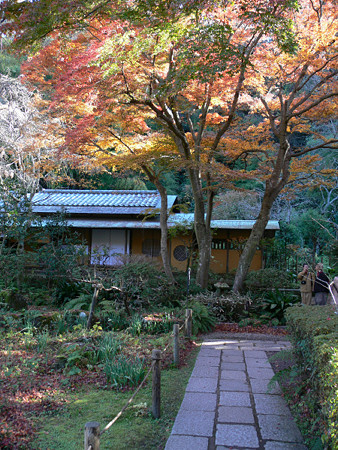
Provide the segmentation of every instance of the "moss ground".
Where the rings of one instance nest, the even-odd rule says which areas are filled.
[[[161,418],[154,420],[151,414],[151,381],[137,395],[132,404],[101,438],[101,449],[114,450],[125,448],[132,449],[163,449],[168,438],[174,421],[184,395],[186,385],[191,374],[197,353],[196,348],[188,358],[187,365],[178,369],[173,368],[161,372]],[[38,419],[39,431],[32,447],[38,449],[63,450],[77,450],[83,448],[84,432],[85,423],[89,421],[96,421],[100,423],[101,429],[118,413],[132,395],[132,391],[119,392],[94,388],[88,386],[79,391],[71,393],[67,406],[62,411],[51,416],[46,414]]]

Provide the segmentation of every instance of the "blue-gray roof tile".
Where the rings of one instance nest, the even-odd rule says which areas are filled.
[[[160,209],[161,201],[158,191],[132,190],[134,191],[102,190],[91,191],[89,190],[59,190],[44,190],[35,194],[33,201],[33,208],[35,212],[46,213],[50,213],[59,211],[63,209],[67,212],[71,213],[96,214],[139,214],[149,209]],[[172,206],[175,200],[176,196],[168,196],[168,207]]]

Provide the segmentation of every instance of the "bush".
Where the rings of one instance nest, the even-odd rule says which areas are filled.
[[[163,270],[155,266],[154,263],[138,258],[137,258],[118,268],[112,274],[111,284],[120,287],[125,294],[128,302],[131,306],[136,308],[145,307],[153,307],[156,305],[163,305],[172,307],[179,305],[181,294],[177,285],[170,283]],[[120,293],[111,292],[109,299],[117,305],[122,302],[122,297]]]
[[[188,307],[192,309],[192,329],[194,336],[201,332],[205,333],[211,330],[215,325],[216,321],[214,317],[210,314],[207,307],[203,304],[193,298],[189,303]]]
[[[245,281],[245,285],[246,289],[251,290],[263,289],[270,290],[272,287],[277,288],[294,287],[293,280],[293,274],[284,270],[281,270],[273,268],[267,268],[265,269],[261,269],[257,271],[253,271],[249,272]]]
[[[235,322],[239,320],[243,316],[246,305],[250,302],[250,298],[233,292],[229,292],[228,294],[219,296],[215,293],[207,291],[208,292],[201,293],[193,297],[194,300],[203,304],[206,306],[214,318],[221,322]]]
[[[296,304],[299,304],[299,297],[291,294],[287,294],[275,289],[276,290],[265,293],[263,298],[256,304],[255,308],[259,318],[263,321],[277,325],[285,325],[285,315],[287,308]]]
[[[132,317],[130,321],[130,325],[127,330],[131,335],[137,336],[142,333],[149,334],[158,334],[171,332],[173,328],[173,324],[179,321],[169,312],[165,312],[161,313],[154,313],[143,316],[136,314]]]
[[[105,331],[120,331],[125,329],[129,326],[129,322],[127,317],[125,313],[120,311],[103,311],[98,314],[98,318],[100,323],[102,327]],[[102,306],[100,302],[100,307]]]
[[[338,315],[334,313],[334,309],[330,306],[300,306],[287,309],[286,315],[287,323],[295,350],[305,374],[305,379],[308,384],[306,391],[308,396],[307,400],[316,405],[311,422],[320,424],[322,441],[327,448],[338,449],[338,325]]]
[[[1,291],[0,292],[0,302],[6,303],[10,309],[20,310],[27,307],[27,301],[26,297],[25,297],[15,289],[6,289]]]
[[[58,306],[64,305],[63,304],[79,297],[83,291],[83,287],[80,283],[71,282],[68,280],[64,280],[59,282],[55,288],[53,294],[53,302]]]

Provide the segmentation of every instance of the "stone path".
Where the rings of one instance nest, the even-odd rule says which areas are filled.
[[[272,391],[268,391],[268,384],[274,373],[266,355],[266,351],[277,351],[291,347],[289,342],[280,340],[263,340],[216,339],[204,341],[198,356],[182,403],[166,446],[164,450],[222,450],[233,449],[286,450],[306,450],[302,437],[280,392],[279,386],[275,386]]]

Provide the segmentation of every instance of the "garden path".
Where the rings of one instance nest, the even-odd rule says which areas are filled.
[[[269,340],[245,340],[236,338],[214,339],[207,339],[203,342],[187,387],[185,395],[166,446],[164,450],[225,450],[229,449],[289,450],[306,450],[301,434],[294,421],[278,385],[274,385],[272,390],[268,389],[268,384],[274,374],[266,353],[291,348],[291,343],[276,337]]]

